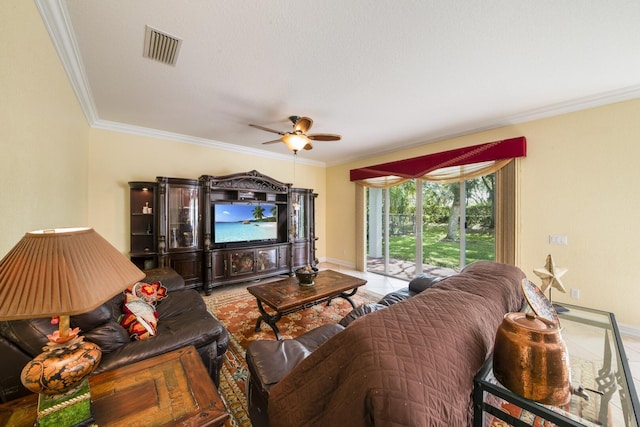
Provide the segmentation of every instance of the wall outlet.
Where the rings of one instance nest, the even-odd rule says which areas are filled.
[[[553,245],[568,245],[568,237],[565,235],[549,235],[549,243]]]
[[[572,299],[579,299],[580,297],[580,290],[578,289],[571,288],[570,294]]]

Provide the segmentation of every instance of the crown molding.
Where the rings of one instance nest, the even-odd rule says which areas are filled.
[[[355,157],[342,159],[338,162],[327,162],[327,167],[376,157],[401,150],[413,148],[428,144],[495,129],[575,112],[640,98],[640,84],[620,89],[597,94],[551,105],[504,117],[497,119],[474,123],[465,128],[454,131],[446,131],[418,141],[399,147],[395,146],[368,154],[364,157]]]
[[[84,68],[67,9],[64,0],[34,0],[61,61],[69,80],[88,122],[91,127],[147,136],[212,147],[225,150],[277,159],[290,159],[290,157],[261,150],[169,132],[101,120],[99,117]],[[382,155],[431,143],[503,127],[532,121],[624,101],[640,98],[640,85],[611,91],[539,108],[508,116],[471,124],[455,130],[446,130],[400,147],[396,145],[374,152],[368,151],[366,155],[343,158],[336,162],[320,162],[297,157],[296,162],[323,167],[337,165]]]
[[[95,123],[98,117],[94,101],[79,52],[78,46],[71,25],[67,8],[62,0],[34,0],[39,11],[73,89],[89,124],[91,127]]]
[[[92,128],[137,135],[158,139],[166,140],[197,145],[239,153],[245,155],[252,155],[279,160],[291,161],[293,154],[280,154],[239,145],[231,144],[218,141],[154,129],[98,119],[92,126]],[[325,163],[296,156],[295,163],[323,167],[327,166]]]
[[[494,123],[493,127],[512,125],[560,115],[620,102],[622,102],[640,98],[640,85],[637,85],[592,95],[531,110],[521,113],[509,116]]]
[[[95,104],[84,68],[67,9],[63,0],[34,0],[60,59],[73,89],[89,124],[93,128],[132,134],[215,148],[245,154],[290,161],[291,156],[207,139],[115,122],[100,119]],[[325,167],[326,163],[297,157],[296,162],[302,164]]]

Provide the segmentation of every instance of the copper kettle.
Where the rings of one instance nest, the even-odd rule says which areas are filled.
[[[531,313],[515,312],[506,314],[496,333],[493,360],[493,368],[496,379],[507,388],[517,394],[531,400],[550,405],[559,406],[567,404],[570,400],[573,389],[571,383],[571,375],[568,351],[561,335],[559,325],[556,323]]]

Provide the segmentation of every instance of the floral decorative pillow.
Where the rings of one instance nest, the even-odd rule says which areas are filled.
[[[159,282],[152,284],[141,282],[137,282],[131,289],[125,290],[125,299],[123,305],[123,315],[120,321],[121,326],[127,329],[131,339],[138,340],[143,340],[156,335],[158,319],[158,314],[155,308],[156,303],[167,297],[167,289]]]
[[[161,282],[156,282],[151,284],[143,282],[138,282],[132,286],[129,292],[138,297],[142,299],[148,303],[155,306],[157,302],[163,300],[167,295],[167,288],[163,286]]]

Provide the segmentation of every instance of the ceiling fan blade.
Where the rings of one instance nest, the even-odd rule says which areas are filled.
[[[276,140],[268,141],[267,142],[263,142],[262,145],[271,144],[282,142],[281,138]]]
[[[266,131],[283,135],[286,133],[284,132],[272,129],[258,125],[253,124],[249,124],[249,126]]]
[[[307,136],[310,140],[321,141],[337,141],[341,139],[341,135],[333,134],[309,134],[311,135],[307,135]]]
[[[310,129],[313,124],[313,120],[311,118],[307,117],[300,117],[295,121],[294,126],[294,131],[297,132],[305,133]]]
[[[311,150],[313,147],[314,146],[310,143],[307,143],[303,148],[306,150]]]

